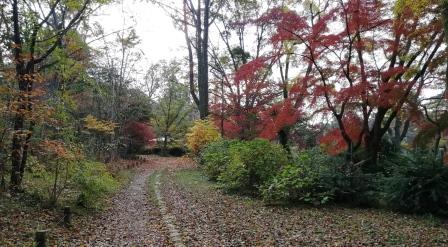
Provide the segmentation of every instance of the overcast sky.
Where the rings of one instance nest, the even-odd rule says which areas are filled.
[[[123,0],[123,3],[116,3],[104,6],[96,12],[95,16],[91,18],[91,22],[99,22],[104,29],[106,34],[119,30],[125,27],[133,26],[141,40],[141,44],[138,46],[144,53],[144,59],[138,67],[142,68],[152,62],[156,62],[162,59],[168,60],[176,57],[178,58],[186,56],[184,48],[184,37],[182,32],[175,29],[171,19],[162,9],[144,0]],[[94,46],[102,46],[102,41],[91,44]],[[113,39],[117,36],[113,35],[108,38]]]

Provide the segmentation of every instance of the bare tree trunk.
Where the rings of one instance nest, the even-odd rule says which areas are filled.
[[[25,141],[23,147],[22,153],[22,157],[20,169],[20,175],[21,179],[23,178],[25,169],[27,162],[30,140],[34,131],[35,122],[33,121],[31,121],[28,132],[26,136]],[[28,106],[31,108],[27,110],[32,110],[31,107],[32,106]]]
[[[200,97],[200,115],[201,119],[205,119],[208,116],[209,112],[208,106],[209,102],[209,83],[208,81],[209,77],[208,64],[209,60],[208,58],[209,26],[210,4],[210,0],[204,0],[204,8],[203,31],[202,29],[203,36],[202,41],[200,45],[202,46],[201,50],[202,54],[201,53],[202,58],[201,60],[202,64],[199,66],[200,70],[199,74],[200,76],[198,81],[199,85]]]
[[[441,138],[441,132],[439,128],[438,127],[438,132],[435,139],[434,146],[434,155],[437,159],[437,157],[439,154],[439,149]]]
[[[56,165],[55,176],[52,190],[51,197],[51,201],[50,201],[52,206],[55,206],[57,202],[57,196],[58,192],[57,191],[57,187],[59,176],[59,163],[57,160]]]
[[[18,1],[14,0],[12,4],[12,10],[13,14],[12,18],[13,24],[13,41],[15,45],[14,49],[13,49],[16,66],[16,78],[18,82],[21,94],[19,97],[19,111],[14,118],[14,130],[12,142],[12,146],[11,163],[12,165],[10,182],[11,190],[16,191],[20,188],[21,183],[20,170],[21,170],[22,158],[23,142],[22,137],[24,125],[24,115],[20,111],[24,111],[26,109],[25,102],[25,96],[24,94],[28,88],[28,84],[24,77],[24,76],[28,74],[25,67],[25,61],[21,58],[22,50],[22,41],[20,35],[19,12],[18,5]]]
[[[201,119],[205,119],[209,113],[209,74],[208,67],[209,69],[208,58],[210,15],[210,9],[211,5],[210,0],[198,0],[196,9],[189,1],[184,0],[184,29],[185,37],[189,54],[189,68],[190,92],[194,101],[198,107]],[[188,32],[187,10],[193,15],[195,31],[194,48],[196,53],[197,65],[197,83],[198,95],[195,91],[193,67],[194,65],[192,47]]]
[[[27,49],[25,52],[22,36],[23,31],[20,25],[19,0],[14,0],[11,2],[12,16],[12,50],[16,73],[15,78],[17,82],[20,93],[18,100],[18,110],[14,117],[14,128],[12,141],[11,160],[12,165],[10,186],[12,191],[16,191],[20,189],[21,183],[27,160],[28,148],[27,146],[32,134],[32,130],[35,124],[32,121],[30,125],[30,132],[26,134],[24,130],[26,113],[32,111],[32,106],[29,94],[33,87],[33,83],[35,79],[35,65],[41,63],[50,56],[61,43],[62,40],[68,31],[78,24],[91,1],[87,0],[83,1],[82,7],[64,27],[65,20],[61,20],[61,24],[54,28],[57,28],[57,33],[54,37],[55,41],[44,51],[40,57],[35,57],[35,55],[38,33],[46,23],[48,24],[50,17],[54,15],[58,6],[60,6],[61,0],[55,0],[49,10],[48,14],[40,19],[34,24],[33,22],[29,38],[27,35],[26,44]]]
[[[283,97],[285,100],[288,99],[289,95],[288,88],[289,72],[290,62],[290,56],[291,55],[287,54],[285,64],[285,66],[284,70],[282,64],[281,66],[281,62],[279,59],[280,75],[281,73],[282,83]],[[286,151],[290,152],[289,141],[289,132],[290,132],[288,127],[284,127],[277,133],[279,140],[279,141],[282,146]]]
[[[196,93],[195,83],[194,82],[194,69],[193,50],[188,32],[187,8],[187,0],[184,0],[183,10],[184,14],[183,19],[184,17],[184,24],[183,22],[184,28],[184,32],[185,40],[187,45],[188,51],[189,72],[189,83],[190,93],[193,99],[193,100],[199,109],[199,99]]]
[[[3,191],[5,191],[6,187],[6,183],[4,174],[5,170],[5,162],[3,158],[0,158],[0,180],[1,178],[0,185],[0,192]]]
[[[162,151],[162,156],[167,156],[168,154],[167,149],[168,141],[168,137],[165,133],[164,138],[164,139]]]

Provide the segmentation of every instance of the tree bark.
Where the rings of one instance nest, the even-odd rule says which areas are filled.
[[[198,0],[196,9],[193,5],[191,1],[184,0],[184,19],[183,21],[185,38],[189,54],[188,58],[189,62],[189,70],[190,92],[192,97],[198,108],[201,119],[205,119],[209,113],[209,68],[208,59],[210,14],[210,10],[211,4],[210,0]],[[192,47],[191,41],[189,37],[188,30],[189,21],[187,19],[187,11],[190,11],[194,23],[195,33],[194,45]],[[196,95],[196,88],[194,82],[194,76],[193,69],[194,65],[192,49],[194,46],[197,63],[197,88],[198,92]]]
[[[282,146],[286,151],[290,152],[289,139],[289,130],[285,128],[284,128],[278,132],[279,141]]]
[[[18,112],[15,114],[14,121],[14,131],[12,140],[12,144],[11,165],[12,165],[10,182],[11,190],[16,191],[20,188],[21,182],[20,172],[21,168],[22,158],[23,142],[22,137],[24,125],[24,112],[26,108],[25,103],[25,93],[28,87],[28,83],[25,79],[24,75],[28,74],[26,70],[25,61],[21,58],[22,50],[22,41],[20,32],[19,13],[18,0],[14,0],[12,4],[13,38],[14,46],[13,50],[15,62],[16,75],[15,76],[18,82],[20,91]]]
[[[20,189],[22,179],[27,161],[28,150],[28,146],[32,133],[34,124],[31,120],[29,132],[25,134],[25,122],[26,114],[33,111],[30,96],[35,78],[35,66],[43,62],[61,45],[61,41],[68,31],[78,24],[91,1],[92,0],[85,0],[81,8],[72,18],[65,27],[63,24],[66,20],[62,20],[60,25],[55,26],[57,33],[54,37],[56,39],[47,49],[42,52],[40,57],[35,57],[36,46],[38,33],[54,14],[62,0],[55,0],[52,4],[47,15],[42,17],[43,19],[38,22],[33,23],[31,33],[29,39],[26,39],[28,49],[25,52],[22,35],[23,31],[20,25],[19,0],[13,0],[11,4],[12,14],[12,50],[15,67],[15,78],[18,84],[19,94],[16,112],[13,119],[14,125],[12,141],[11,160],[12,167],[10,185],[12,191],[16,191]],[[25,57],[29,57],[29,61],[25,61]]]

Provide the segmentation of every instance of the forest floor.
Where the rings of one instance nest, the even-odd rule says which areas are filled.
[[[267,206],[257,199],[225,194],[213,183],[207,181],[195,167],[194,162],[185,158],[171,158],[149,157],[145,163],[137,169],[131,183],[111,199],[110,207],[101,213],[93,215],[75,216],[73,227],[67,229],[57,224],[51,211],[41,211],[38,219],[45,219],[40,223],[51,227],[50,236],[50,246],[231,246],[448,246],[448,226],[439,219],[432,217],[412,216],[374,209],[345,208],[332,206],[319,208],[300,206],[295,207]],[[10,237],[8,241],[0,242],[7,246],[31,246],[33,235],[32,229],[9,224],[4,220],[4,215],[0,215],[0,239]],[[0,213],[8,213],[9,222],[18,221],[35,226],[37,221],[31,210],[21,209],[21,212],[4,212],[0,206]]]
[[[448,225],[439,219],[431,217],[413,216],[375,209],[348,208],[332,206],[318,208],[314,207],[298,206],[294,207],[268,206],[259,200],[232,195],[228,195],[216,188],[216,184],[207,181],[198,170],[190,169],[176,171],[170,170],[162,172],[162,195],[166,198],[169,211],[175,216],[177,228],[181,231],[183,241],[186,246],[448,246]]]

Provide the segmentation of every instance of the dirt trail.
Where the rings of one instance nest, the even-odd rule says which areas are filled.
[[[169,232],[164,223],[163,218],[156,202],[157,198],[149,198],[154,196],[148,190],[148,179],[151,174],[161,169],[174,168],[179,164],[182,159],[149,157],[143,166],[138,169],[134,178],[130,185],[113,198],[111,208],[96,220],[96,222],[83,231],[78,236],[79,240],[70,240],[70,245],[76,246],[80,245],[95,246],[171,246],[169,238]]]

